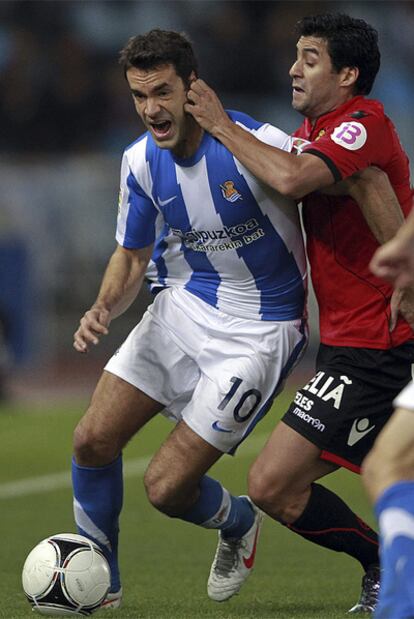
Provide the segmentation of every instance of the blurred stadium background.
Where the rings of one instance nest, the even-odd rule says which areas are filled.
[[[413,158],[412,102],[414,98],[414,2],[215,1],[211,0],[143,1],[116,0],[40,1],[0,1],[0,390],[3,399],[31,401],[69,396],[77,389],[89,393],[103,363],[146,306],[149,297],[144,291],[131,311],[113,324],[111,335],[86,359],[80,359],[72,349],[72,335],[80,316],[94,299],[105,264],[113,249],[120,160],[123,148],[142,132],[117,61],[118,52],[129,36],[157,27],[185,31],[193,41],[199,57],[201,76],[218,90],[226,106],[240,109],[291,132],[302,119],[291,109],[288,71],[294,56],[293,24],[304,14],[327,11],[343,11],[368,20],[379,30],[383,64],[372,96],[380,98],[397,126],[405,148]],[[312,343],[317,341],[317,324],[313,310]]]

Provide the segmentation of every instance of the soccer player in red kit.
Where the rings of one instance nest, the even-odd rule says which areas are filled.
[[[356,558],[364,569],[361,598],[350,612],[371,612],[376,604],[379,588],[378,536],[334,493],[315,481],[342,466],[358,473],[364,457],[393,411],[392,400],[411,379],[411,364],[414,358],[412,290],[404,290],[400,300],[390,285],[370,273],[369,262],[376,248],[394,235],[411,208],[409,165],[394,128],[379,102],[367,99],[380,65],[377,32],[364,21],[340,13],[306,17],[298,23],[297,58],[290,70],[293,90],[293,107],[306,117],[296,134],[300,155],[296,156],[262,144],[229,119],[214,92],[201,79],[193,83],[186,108],[202,126],[224,144],[260,180],[282,193],[302,201],[311,274],[320,312],[320,347],[317,355],[315,376],[301,389],[249,472],[249,496],[268,514],[308,540]],[[227,598],[239,591],[238,566],[230,562],[231,549],[220,540],[210,577],[217,591],[225,589]],[[352,192],[353,179],[362,175],[367,177],[378,175],[369,200]],[[343,179],[361,208],[350,197],[320,193]],[[395,315],[396,302],[405,318]],[[398,199],[388,192],[390,183]],[[224,599],[213,592],[212,599]]]

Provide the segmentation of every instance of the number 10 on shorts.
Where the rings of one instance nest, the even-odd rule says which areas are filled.
[[[238,394],[238,399],[233,400],[233,405],[236,401],[238,403],[234,406],[233,413],[234,419],[238,422],[244,422],[251,417],[260,403],[262,398],[260,391],[256,389],[250,389]],[[233,377],[229,380],[233,384],[226,395],[220,403],[218,407],[219,410],[224,410],[235,396],[244,379],[237,377]],[[246,407],[248,411],[243,411],[241,410],[246,401],[247,401]]]

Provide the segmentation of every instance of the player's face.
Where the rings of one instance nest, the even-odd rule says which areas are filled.
[[[294,109],[313,120],[337,107],[350,97],[349,89],[344,87],[344,69],[337,74],[332,65],[327,46],[327,40],[310,36],[300,38],[297,45],[297,58],[288,73],[292,79],[293,92],[292,99],[292,105]]]
[[[149,70],[145,70],[133,67],[127,70],[127,78],[133,98],[136,111],[160,148],[169,149],[186,157],[187,143],[193,141],[194,127],[195,123],[189,115],[184,112],[184,105],[187,101],[187,90],[181,78],[176,74],[175,69],[170,63]]]

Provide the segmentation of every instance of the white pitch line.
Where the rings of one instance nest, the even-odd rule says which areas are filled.
[[[0,484],[0,499],[9,499],[48,492],[72,487],[70,471],[65,471],[58,473],[28,478]],[[152,456],[147,456],[133,459],[125,460],[123,466],[124,478],[135,477],[142,475],[146,469],[150,461]],[[246,439],[246,442],[241,445],[237,452],[236,458],[251,456],[258,452],[266,440],[267,434],[260,434]],[[220,459],[220,463],[229,463],[233,461],[232,457]]]

